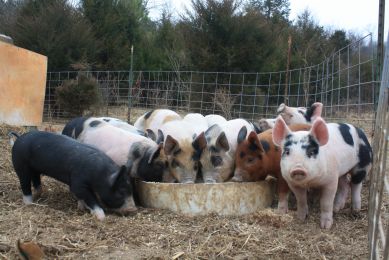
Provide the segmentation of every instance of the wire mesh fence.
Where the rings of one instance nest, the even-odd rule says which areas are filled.
[[[389,259],[389,247],[387,243],[389,239],[389,233],[387,227],[389,215],[388,214],[388,202],[389,185],[386,174],[387,170],[388,133],[389,133],[388,117],[389,113],[388,99],[389,77],[389,60],[388,45],[387,43],[384,62],[378,107],[375,127],[374,131],[373,150],[373,166],[370,178],[369,214],[369,259]]]
[[[228,118],[244,118],[256,122],[261,117],[274,119],[277,115],[276,110],[281,103],[285,103],[290,106],[307,107],[316,101],[324,104],[323,117],[330,121],[340,121],[350,123],[362,127],[366,125],[365,131],[371,130],[374,116],[374,61],[372,35],[370,34],[336,52],[320,64],[289,71],[289,84],[285,82],[287,72],[247,73],[206,72],[184,71],[133,71],[133,85],[130,84],[130,71],[98,71],[84,72],[90,77],[96,78],[99,83],[99,101],[89,109],[85,111],[85,115],[118,117],[123,120],[127,120],[129,102],[133,112],[137,110],[145,111],[161,108],[166,108],[178,111],[206,114],[219,114]],[[44,119],[53,118],[72,118],[72,115],[58,105],[56,101],[56,88],[68,79],[76,79],[81,72],[49,72],[47,76],[47,89],[45,102]],[[288,87],[288,97],[283,96]]]

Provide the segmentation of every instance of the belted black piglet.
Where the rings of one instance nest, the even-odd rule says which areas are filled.
[[[13,131],[8,134],[13,145],[12,134],[18,137],[13,146],[12,151],[12,160],[16,173],[19,178],[24,198],[26,204],[33,202],[31,188],[32,181],[36,197],[40,195],[42,191],[40,176],[42,174],[56,179],[68,185],[78,200],[78,209],[84,209],[84,203],[99,220],[103,220],[105,216],[103,209],[99,206],[99,202],[121,214],[127,214],[137,210],[133,198],[132,186],[130,182],[129,175],[132,165],[132,160],[130,159],[127,164],[120,167],[104,153],[96,147],[82,143],[72,138],[62,135],[50,132],[33,131],[25,134],[21,136]]]

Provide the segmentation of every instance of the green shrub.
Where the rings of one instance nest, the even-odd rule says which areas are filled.
[[[99,97],[99,93],[98,88],[99,84],[97,80],[93,77],[89,77],[84,73],[80,73],[77,79],[72,79],[64,81],[61,86],[56,89],[57,102],[61,108],[73,116],[83,116],[86,109],[88,109],[98,101]]]

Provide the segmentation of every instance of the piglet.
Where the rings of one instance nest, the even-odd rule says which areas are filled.
[[[67,124],[63,130],[63,134],[74,138],[84,143],[96,146],[108,155],[113,161],[119,165],[125,165],[131,156],[134,162],[130,174],[131,177],[140,180],[158,182],[172,182],[172,178],[167,163],[167,158],[162,150],[162,144],[159,145],[155,142],[143,136],[126,131],[120,128],[115,127],[101,119],[92,117],[85,120],[74,119]]]
[[[326,124],[322,118],[318,117],[314,123],[310,131],[292,132],[280,115],[276,121],[273,131],[273,139],[274,143],[282,148],[281,163],[281,169],[282,175],[297,198],[298,209],[297,216],[300,220],[304,220],[308,214],[307,195],[307,189],[312,188],[321,189],[322,194],[320,199],[321,211],[321,228],[329,228],[333,225],[332,211],[337,212],[344,207],[351,186],[351,200],[353,209],[361,209],[361,203],[360,192],[363,180],[372,167],[372,152],[371,147],[364,133],[358,128],[348,124],[338,123]],[[348,179],[347,174],[351,173],[351,184]]]
[[[132,125],[128,124],[128,123],[116,118],[106,117],[99,117],[99,119],[101,119],[112,125],[116,127],[124,130],[130,132],[141,135],[142,136],[146,136],[146,133],[143,131]]]
[[[250,131],[254,131],[253,124],[243,119],[234,119],[221,124],[216,124],[211,127],[205,132],[206,146],[202,151],[200,157],[201,168],[203,179],[205,183],[218,183],[226,181],[233,175],[235,167],[235,162],[237,143],[237,137],[240,130],[244,125]]]
[[[268,130],[257,135],[254,131],[250,132],[247,138],[247,129],[244,125],[239,132],[237,139],[238,145],[236,155],[236,166],[233,179],[232,180],[236,182],[251,182],[263,180],[269,175],[275,177],[278,181],[278,214],[286,214],[288,210],[288,197],[290,192],[290,188],[284,178],[282,177],[280,164],[281,156],[281,149],[274,144],[272,140],[272,130]],[[303,130],[308,131],[311,127],[310,125],[300,124],[290,125],[291,131],[298,131]]]
[[[183,121],[187,122],[192,128],[197,137],[198,136],[203,132],[205,132],[208,128],[208,124],[206,119],[205,118],[205,117],[198,113],[188,113],[183,119]]]
[[[200,133],[197,137],[193,130],[192,126],[182,120],[172,120],[162,124],[158,133],[157,143],[164,141],[164,146],[163,148],[164,152],[168,157],[168,163],[171,173],[178,182],[186,184],[194,184],[199,172],[199,161],[200,155],[206,144],[204,132]]]
[[[35,132],[29,132],[21,136],[13,131],[8,134],[11,141],[12,139],[12,134],[18,137],[13,146],[12,151],[12,161],[17,175],[20,181],[25,204],[33,203],[31,187],[32,182],[36,196],[40,196],[42,189],[40,175],[42,174],[56,179],[68,185],[79,201],[78,208],[81,209],[84,203],[99,220],[103,220],[105,216],[103,209],[99,205],[99,201],[108,207],[121,214],[127,214],[137,210],[133,198],[133,192],[129,177],[129,173],[132,166],[132,160],[129,160],[127,164],[120,167],[99,149],[93,146],[85,144],[66,136],[49,132],[33,131]]]
[[[223,117],[219,115],[213,114],[209,114],[211,115],[206,115],[205,118],[207,122],[208,126],[208,128],[215,124],[221,124],[227,122],[227,120]]]
[[[182,118],[175,112],[171,110],[165,109],[158,109],[149,112],[143,115],[139,118],[137,120],[134,124],[134,126],[141,130],[145,132],[147,128],[148,129],[152,130],[154,133],[158,133],[158,131],[164,123],[175,120],[182,120]]]
[[[303,107],[289,107],[282,103],[277,110],[277,114],[278,112],[282,117],[287,125],[298,124],[308,124],[313,125],[314,121],[320,116],[322,112],[323,104],[319,102],[312,104],[312,106],[311,107],[307,109]]]
[[[261,131],[262,132],[267,131],[265,130],[273,129],[274,125],[276,119],[265,119],[261,117],[259,121],[259,128]]]

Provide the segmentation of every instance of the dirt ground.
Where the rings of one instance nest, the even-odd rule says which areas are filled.
[[[105,208],[107,218],[103,221],[99,221],[88,212],[78,211],[76,197],[66,189],[66,185],[47,177],[43,177],[43,194],[34,204],[27,205],[23,203],[20,185],[11,163],[11,147],[7,134],[12,130],[22,133],[27,131],[21,127],[11,127],[3,125],[0,129],[0,259],[19,259],[14,247],[17,239],[27,242],[35,241],[45,254],[45,259],[368,259],[368,209],[369,179],[364,181],[362,191],[362,210],[354,212],[351,208],[350,195],[344,209],[334,215],[334,226],[328,230],[321,230],[320,225],[320,209],[317,201],[309,206],[309,217],[303,222],[296,218],[296,201],[294,196],[290,195],[289,206],[290,212],[283,217],[276,214],[278,200],[276,196],[270,208],[248,215],[228,217],[213,215],[198,217],[188,217],[165,210],[150,209],[139,207],[139,211],[123,217]],[[60,134],[66,121],[52,125]],[[42,130],[49,124],[45,123],[38,130]]]

